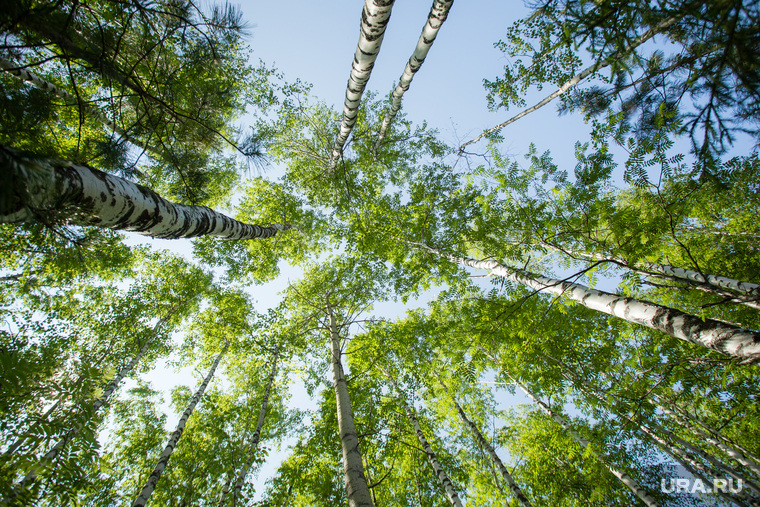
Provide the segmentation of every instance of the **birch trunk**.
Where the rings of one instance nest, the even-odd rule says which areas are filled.
[[[145,187],[89,167],[53,160],[28,158],[11,149],[0,147],[0,167],[11,172],[16,181],[14,199],[8,203],[0,203],[0,223],[16,223],[40,219],[53,222],[59,217],[67,223],[73,225],[106,227],[117,230],[133,231],[143,235],[167,239],[186,238],[208,235],[220,238],[240,240],[272,237],[279,231],[291,228],[289,224],[262,226],[243,223],[203,206],[192,206],[172,203]]]
[[[144,150],[156,153],[158,150],[151,146],[145,144],[134,138],[116,123],[110,119],[97,108],[85,103],[80,102],[78,98],[55,85],[41,78],[30,71],[19,67],[0,57],[0,69],[10,74],[43,90],[48,91],[66,101],[68,105],[80,107],[92,118],[102,122],[111,130],[134,145]]]
[[[760,285],[717,275],[705,274],[692,270],[650,262],[646,262],[645,269],[634,266],[623,259],[593,255],[585,252],[579,252],[565,248],[561,248],[545,242],[541,242],[542,246],[567,254],[577,259],[582,259],[588,262],[607,262],[612,263],[644,276],[655,276],[671,281],[684,283],[698,290],[713,293],[725,298],[729,301],[747,306],[754,309],[760,309]]]
[[[256,428],[252,436],[247,454],[248,458],[241,468],[234,487],[232,502],[232,507],[236,507],[238,498],[240,495],[244,481],[253,462],[253,461],[262,430],[272,386],[276,377],[278,366],[279,352],[275,352],[271,371],[267,383],[259,413]]]
[[[716,429],[712,428],[680,407],[676,403],[671,402],[656,394],[654,395],[661,405],[669,405],[680,419],[676,418],[676,421],[697,435],[697,429],[701,428],[704,432],[721,441],[725,445],[733,449],[733,451],[744,456],[745,459],[752,462],[752,466],[747,466],[760,477],[760,459],[745,448],[724,435]]]
[[[666,454],[706,484],[711,484],[716,471],[724,472],[736,479],[740,479],[753,490],[757,492],[755,486],[735,472],[691,444],[655,422],[650,425],[637,422],[625,414],[611,409],[611,405],[604,396],[582,379],[567,366],[558,360],[551,358],[561,366],[563,377],[580,388],[583,393],[596,399],[609,410],[652,441]],[[740,498],[736,498],[722,491],[718,491],[722,497],[732,502],[748,501],[753,504],[754,499],[744,491],[739,493]],[[715,467],[714,471],[709,469],[704,464],[683,450],[686,449],[699,456]]]
[[[331,361],[337,409],[338,428],[342,447],[344,474],[344,479],[349,507],[372,507],[373,505],[364,471],[363,464],[348,391],[341,361],[342,354],[336,319],[331,307],[328,302],[327,310],[329,315],[331,347]]]
[[[141,492],[133,502],[132,507],[144,507],[146,504],[166,466],[184,430],[186,423],[211,380],[223,356],[229,348],[229,342],[226,342],[220,353],[218,354],[207,375],[202,383],[191,399],[189,404],[179,421],[175,430],[171,436],[158,461]]]
[[[158,334],[160,328],[176,311],[180,307],[180,303],[171,308],[167,314],[156,323],[150,336],[132,360],[119,371],[106,387],[103,393],[94,403],[92,409],[93,417],[108,400],[125,376],[128,375],[148,350],[149,346]],[[66,432],[64,436],[41,458],[38,463],[14,488],[13,499],[27,488],[39,475],[44,470],[49,469],[66,445],[81,431],[86,423],[80,422]]]
[[[451,504],[456,507],[462,507],[461,501],[450,480],[438,461],[435,453],[426,439],[412,408],[403,397],[403,393],[392,375],[386,374],[398,393],[406,411],[406,414],[412,423],[419,441],[435,473],[441,482],[448,497]]]
[[[386,27],[390,17],[394,0],[365,0],[362,15],[360,30],[360,36],[353,60],[352,67],[347,87],[341,124],[332,149],[328,170],[332,171],[336,166],[349,135],[356,123],[360,101],[380,49]]]
[[[508,267],[492,260],[478,260],[471,258],[448,255],[420,243],[410,243],[424,251],[438,255],[465,266],[489,271],[494,275],[500,276],[538,291],[542,291],[559,296],[565,296],[588,308],[657,330],[669,335],[710,349],[720,353],[740,360],[741,364],[751,364],[760,362],[760,333],[738,327],[712,319],[703,319],[672,308],[641,300],[621,296],[589,288],[580,284],[545,277],[522,270]]]
[[[661,404],[655,404],[655,406],[700,438],[724,453],[741,465],[752,471],[755,474],[760,477],[760,467],[749,459],[740,451],[728,445],[712,435],[690,424],[672,410]],[[757,493],[760,497],[760,488],[745,478],[745,480]]]
[[[659,507],[657,501],[653,498],[629,475],[610,464],[606,457],[596,452],[587,440],[577,432],[565,421],[563,417],[555,412],[546,404],[539,399],[526,387],[514,379],[511,380],[535,403],[577,441],[583,448],[588,450],[602,462],[615,477],[616,477],[646,505],[649,507]]]
[[[436,371],[434,372],[444,390],[451,398],[460,417],[465,424],[469,426],[479,444],[486,450],[493,461],[499,469],[502,476],[508,485],[513,495],[523,507],[532,507],[529,501],[506,468],[493,447],[483,435],[473,421],[468,418],[462,408]]]
[[[533,106],[524,110],[506,121],[487,130],[477,137],[467,142],[460,146],[459,150],[460,154],[466,146],[477,142],[487,135],[497,131],[531,113],[539,109],[566,92],[575,85],[592,74],[608,66],[626,56],[637,47],[648,41],[656,35],[663,32],[676,22],[679,18],[673,17],[663,21],[635,39],[623,49],[622,53],[617,53],[586,68],[565,83],[557,90]]]
[[[434,0],[430,13],[414,51],[407,64],[392,95],[390,110],[384,119],[376,142],[375,149],[379,147],[385,136],[387,129],[397,114],[401,107],[402,96],[409,88],[415,74],[421,67],[442,25],[446,20],[454,0]]]

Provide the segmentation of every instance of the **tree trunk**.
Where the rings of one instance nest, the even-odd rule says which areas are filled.
[[[477,142],[484,137],[503,128],[504,127],[539,109],[566,92],[575,85],[581,81],[599,70],[608,66],[626,56],[637,47],[645,43],[659,33],[661,33],[675,23],[679,18],[673,17],[663,21],[640,36],[632,41],[621,53],[617,53],[588,67],[563,84],[559,89],[549,95],[533,106],[524,110],[506,121],[487,130],[477,137],[467,142],[460,146],[459,153],[463,152],[464,148],[469,145]]]
[[[655,443],[666,454],[682,466],[705,484],[712,484],[712,478],[718,473],[726,472],[734,478],[740,478],[734,471],[727,469],[724,465],[691,444],[682,439],[665,428],[655,423],[649,425],[635,421],[625,414],[613,409],[611,405],[605,397],[577,375],[572,369],[557,359],[549,357],[560,366],[563,377],[578,387],[585,394],[596,399],[612,413],[624,420],[633,428]],[[739,502],[748,501],[753,504],[753,498],[745,492],[740,492],[740,498],[736,498],[725,492],[719,491],[722,497],[731,502]],[[708,469],[703,463],[688,454],[684,449],[691,451],[704,459],[716,468],[712,470]],[[741,478],[754,492],[755,488],[745,478]]]
[[[153,340],[157,335],[160,328],[177,310],[182,303],[173,306],[165,316],[156,323],[150,336],[132,360],[122,368],[106,387],[103,393],[94,403],[92,409],[93,417],[108,400],[125,376],[129,374],[139,361],[145,354]],[[42,471],[50,468],[52,464],[67,444],[81,431],[85,424],[84,422],[79,422],[73,428],[69,429],[61,439],[40,459],[38,464],[22,479],[14,489],[13,499],[25,490],[39,475]]]
[[[576,441],[585,449],[590,450],[608,469],[617,478],[643,502],[649,507],[659,507],[657,501],[653,498],[629,475],[610,464],[606,457],[595,451],[588,441],[570,426],[564,419],[564,418],[555,412],[546,404],[539,399],[523,385],[514,379],[511,380],[535,403],[567,432],[571,434]]]
[[[144,150],[155,153],[160,152],[156,148],[145,144],[133,137],[117,124],[102,113],[99,109],[81,101],[77,98],[54,84],[47,81],[41,78],[30,71],[15,65],[7,60],[0,58],[0,69],[10,74],[43,90],[48,91],[66,101],[67,105],[80,107],[91,117],[96,120],[103,122],[108,128],[134,145]]]
[[[513,495],[523,507],[532,507],[531,504],[512,477],[499,457],[496,453],[494,448],[482,434],[477,427],[474,422],[469,419],[456,399],[450,392],[448,388],[435,370],[434,372],[439,382],[445,391],[451,398],[460,417],[465,424],[469,426],[479,444],[487,451],[493,461],[499,469],[503,478],[507,483]]]
[[[241,240],[273,237],[277,232],[291,228],[289,224],[276,224],[264,227],[240,222],[206,207],[175,204],[163,198],[148,188],[91,168],[70,163],[44,159],[31,159],[7,147],[0,147],[0,167],[11,172],[15,194],[12,202],[0,203],[0,223],[16,223],[34,220],[55,223],[57,214],[63,222],[74,225],[107,227],[112,229],[132,231],[149,236],[167,239],[186,238],[208,235],[220,238]]]
[[[751,364],[760,362],[760,333],[741,328],[712,319],[703,319],[672,308],[641,300],[621,296],[589,288],[580,284],[544,277],[519,269],[511,268],[492,260],[481,260],[444,254],[440,251],[419,243],[410,243],[427,252],[447,258],[453,262],[478,269],[482,269],[538,291],[542,291],[559,296],[565,296],[588,308],[657,330],[669,335],[710,349],[720,353],[740,360],[741,364]]]
[[[400,396],[400,399],[404,406],[407,416],[414,426],[415,432],[432,467],[434,472],[441,482],[452,505],[456,507],[462,507],[461,501],[450,480],[438,461],[435,453],[426,439],[412,408],[403,397],[403,393],[392,375],[387,374],[387,376]]]
[[[328,301],[327,309],[330,323],[331,357],[332,370],[337,409],[338,426],[342,448],[344,472],[344,479],[349,507],[373,507],[372,501],[364,472],[362,459],[348,391],[341,361],[342,351],[335,316]]]
[[[363,92],[369,79],[375,61],[380,49],[386,27],[390,17],[394,0],[365,0],[360,27],[360,36],[353,61],[345,98],[344,110],[340,127],[331,154],[328,171],[333,171],[343,151],[344,146],[358,116],[358,110]]]
[[[240,495],[244,481],[253,462],[253,461],[262,430],[272,386],[276,377],[278,367],[279,351],[275,351],[272,363],[272,368],[268,380],[258,417],[256,428],[252,436],[247,453],[248,458],[241,468],[234,487],[232,503],[232,507],[236,507],[238,498]]]
[[[722,452],[760,477],[760,468],[740,451],[723,442],[714,436],[694,426],[664,404],[653,404],[658,408],[685,428],[693,433],[698,437]],[[760,497],[760,488],[753,485],[751,481],[745,479],[758,494]],[[655,394],[658,399],[661,398]]]
[[[760,309],[760,285],[717,275],[705,274],[691,270],[658,263],[646,262],[646,269],[640,268],[631,264],[624,259],[600,256],[559,247],[542,241],[540,245],[568,255],[576,259],[582,259],[588,262],[605,262],[612,263],[644,276],[653,276],[675,282],[685,283],[689,286],[700,291],[712,293],[725,298],[729,301],[747,306],[754,309]]]
[[[755,472],[760,477],[760,467],[756,466],[760,464],[760,459],[745,448],[724,435],[716,429],[711,427],[676,404],[675,402],[669,401],[658,395],[654,394],[660,404],[669,405],[681,420],[676,419],[682,425],[697,434],[697,425],[714,438],[718,439],[727,446],[733,448],[734,451],[744,456],[744,458],[753,463],[749,468]]]
[[[414,51],[407,64],[392,95],[390,110],[383,121],[376,141],[375,150],[379,147],[385,136],[387,129],[397,114],[401,107],[402,96],[409,88],[414,76],[424,62],[428,52],[437,36],[439,29],[446,20],[454,0],[434,0],[428,18]]]
[[[191,399],[189,404],[179,421],[175,430],[171,436],[158,461],[141,492],[133,502],[132,507],[144,507],[146,504],[166,466],[175,447],[184,430],[187,421],[211,380],[223,356],[229,348],[229,342],[226,342],[220,353],[217,356],[209,372],[200,386]]]

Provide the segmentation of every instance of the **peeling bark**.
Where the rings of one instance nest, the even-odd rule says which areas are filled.
[[[391,102],[391,107],[382,124],[376,141],[375,150],[379,147],[385,136],[387,129],[397,114],[401,107],[402,96],[409,88],[415,74],[421,67],[431,47],[437,36],[439,29],[446,20],[454,0],[434,0],[427,20],[414,51],[407,64],[392,95]]]
[[[188,238],[207,235],[225,239],[242,240],[273,237],[278,231],[290,229],[290,224],[277,224],[266,226],[243,223],[203,206],[195,206],[172,203],[146,187],[89,167],[55,160],[30,158],[9,148],[0,147],[0,167],[12,173],[15,194],[10,203],[0,203],[0,223],[17,223],[38,220],[54,223],[61,222],[72,225],[105,227],[113,229],[131,231],[148,236],[166,239]]]
[[[132,507],[144,507],[146,504],[156,485],[166,467],[176,445],[184,430],[186,423],[211,380],[223,356],[226,352],[229,346],[228,341],[217,356],[209,372],[200,386],[191,399],[189,404],[179,421],[175,430],[171,436],[158,461],[141,492],[133,502]]]
[[[341,124],[332,149],[328,168],[329,172],[334,169],[342,153],[347,139],[355,124],[362,95],[370,76],[371,72],[380,49],[386,27],[390,17],[394,0],[365,0],[362,15],[360,30],[360,36],[354,57],[347,87]]]

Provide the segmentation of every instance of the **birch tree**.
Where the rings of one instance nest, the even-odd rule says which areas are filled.
[[[483,435],[474,422],[469,419],[460,405],[450,391],[438,373],[434,372],[439,381],[440,385],[451,399],[460,417],[465,424],[469,426],[475,438],[481,446],[485,448],[491,458],[497,466],[502,476],[509,487],[514,498],[524,507],[530,507],[531,503],[522,491],[499,457],[496,453],[493,447]]]
[[[175,429],[142,490],[132,504],[133,507],[142,507],[146,504],[157,483],[166,467],[173,451],[177,444],[183,432],[188,419],[199,401],[212,378],[222,358],[227,351],[229,346],[229,341],[225,343],[212,365],[208,373],[191,399],[185,411],[180,418]]]
[[[377,149],[383,141],[388,127],[400,109],[403,95],[410,87],[413,77],[421,67],[438,34],[441,27],[446,20],[450,9],[453,4],[453,0],[434,0],[431,10],[414,51],[403,71],[398,83],[392,94],[390,108],[384,118],[378,134],[375,149]]]
[[[343,152],[345,144],[357,119],[360,101],[381,46],[387,25],[389,21],[394,0],[366,0],[363,8],[359,40],[353,61],[346,92],[343,114],[339,130],[331,150],[328,171],[332,171],[337,164]]]
[[[247,239],[272,237],[279,231],[290,229],[290,224],[276,224],[269,226],[245,224],[205,207],[176,204],[166,200],[147,188],[85,166],[45,159],[30,158],[5,147],[2,151],[3,164],[14,174],[14,198],[3,205],[0,221],[5,224],[36,220],[51,224],[59,220],[70,224],[95,226],[134,231],[149,236],[170,239],[208,234],[216,237],[228,239]]]

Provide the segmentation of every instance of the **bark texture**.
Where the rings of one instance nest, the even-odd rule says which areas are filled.
[[[699,345],[728,356],[738,359],[744,364],[756,363],[760,362],[760,332],[745,329],[712,319],[705,319],[665,306],[641,300],[621,296],[589,288],[580,284],[545,277],[523,270],[509,267],[492,260],[479,260],[471,258],[448,255],[422,244],[412,243],[422,250],[447,258],[453,262],[474,268],[485,270],[536,290],[569,298],[588,308],[657,330],[674,337]]]
[[[185,411],[179,420],[176,428],[160,456],[158,461],[141,492],[133,502],[132,507],[144,507],[148,500],[167,465],[172,453],[178,442],[184,430],[186,423],[206,389],[229,346],[228,341],[217,356],[210,370],[202,383],[191,399],[189,404]]]
[[[437,36],[439,29],[446,20],[454,0],[434,0],[427,20],[414,51],[407,64],[392,95],[390,109],[383,121],[376,143],[376,148],[380,145],[385,136],[387,129],[401,108],[402,96],[409,88],[415,74],[421,67],[431,47]]]
[[[365,0],[362,15],[359,40],[352,64],[352,68],[348,82],[344,105],[344,109],[340,127],[333,146],[329,163],[329,171],[333,170],[337,164],[349,135],[355,124],[358,114],[358,110],[362,96],[381,46],[387,24],[389,20],[394,0]]]
[[[10,202],[0,203],[0,223],[17,223],[36,220],[54,223],[63,222],[72,225],[105,227],[117,230],[133,231],[143,235],[166,239],[187,238],[208,235],[220,238],[242,240],[273,237],[278,231],[290,229],[290,224],[277,224],[266,226],[243,223],[203,206],[195,206],[172,203],[145,187],[89,167],[67,162],[30,158],[8,148],[0,147],[0,167],[12,175],[14,196]]]
[[[508,485],[513,495],[523,507],[532,507],[530,502],[512,477],[488,440],[482,434],[475,423],[469,419],[456,399],[450,392],[446,385],[436,372],[436,375],[442,387],[451,398],[460,417],[465,424],[469,426],[479,444],[486,450],[493,461],[497,466],[503,478]]]
[[[656,35],[663,32],[679,20],[676,16],[663,21],[640,36],[627,45],[622,52],[611,56],[603,60],[597,62],[586,68],[563,84],[559,89],[549,95],[533,106],[526,109],[506,121],[487,130],[477,137],[461,145],[459,149],[460,153],[469,145],[477,142],[489,134],[493,133],[531,113],[539,109],[566,92],[575,85],[581,81],[599,70],[608,66],[626,56],[637,47],[648,41]]]
[[[344,478],[349,507],[374,507],[364,471],[363,464],[348,391],[341,360],[340,338],[334,313],[328,303],[327,307],[330,321],[331,357],[332,371],[337,408],[338,427],[342,448],[344,472]]]

